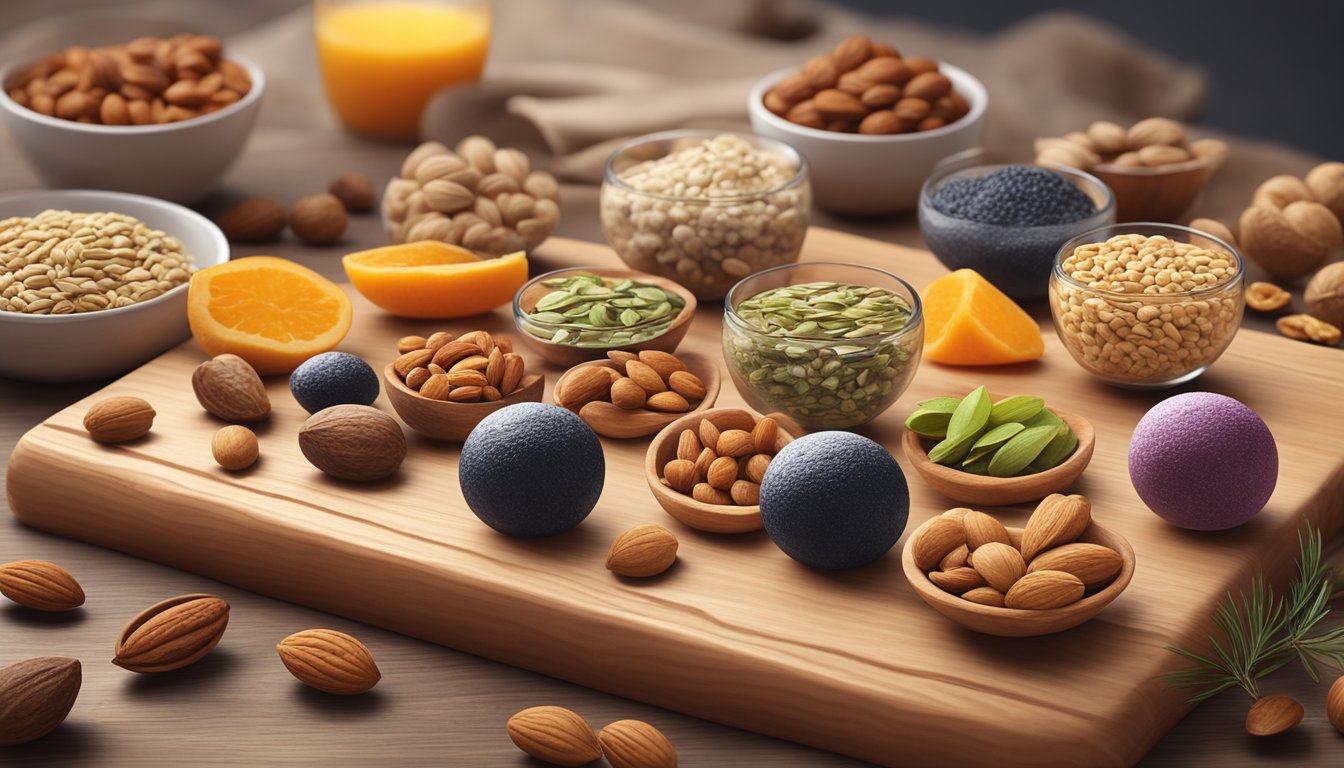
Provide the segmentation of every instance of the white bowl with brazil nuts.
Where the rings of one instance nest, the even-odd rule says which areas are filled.
[[[969,113],[949,125],[927,131],[885,135],[864,135],[823,130],[795,124],[767,110],[762,98],[777,82],[799,71],[797,67],[778,70],[758,81],[749,95],[748,110],[754,133],[789,144],[808,159],[816,204],[823,209],[839,214],[870,215],[891,213],[915,209],[923,182],[941,160],[961,151],[980,146],[988,100],[986,89],[980,81],[960,68],[940,62],[939,69],[969,104]]]
[[[240,154],[254,127],[265,85],[265,72],[248,60],[229,51],[226,57],[243,66],[253,82],[249,91],[237,102],[211,113],[178,122],[148,125],[107,125],[84,123],[45,115],[14,102],[4,88],[0,88],[0,119],[20,148],[28,164],[45,185],[54,189],[106,189],[141,194],[187,204],[199,201],[211,191]],[[0,83],[7,83],[30,62],[13,62],[0,70]]]
[[[0,308],[0,377],[49,382],[87,381],[107,378],[129,371],[187,338],[187,281],[155,297],[121,307],[66,314],[34,314]],[[32,217],[48,209],[73,211],[78,213],[113,212],[133,217],[179,241],[183,251],[191,256],[192,268],[201,269],[228,261],[228,241],[213,223],[194,211],[169,202],[127,193],[87,191],[34,191],[0,195],[0,222],[15,216]],[[22,296],[28,290],[16,276],[26,264],[39,261],[13,252],[16,244],[21,252],[26,245],[5,226],[0,226],[0,300],[6,307],[14,296]],[[73,272],[81,267],[69,265],[66,271]],[[39,291],[39,277],[31,290]]]

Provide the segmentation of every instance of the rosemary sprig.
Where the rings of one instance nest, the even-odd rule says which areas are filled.
[[[1336,573],[1322,559],[1322,540],[1319,530],[1309,529],[1299,533],[1298,571],[1285,598],[1279,598],[1262,574],[1252,581],[1249,592],[1240,592],[1239,600],[1230,593],[1218,605],[1212,617],[1223,638],[1210,637],[1212,657],[1168,645],[1168,649],[1193,663],[1194,667],[1165,674],[1164,679],[1174,687],[1197,689],[1187,700],[1192,706],[1230,688],[1239,687],[1253,699],[1261,698],[1257,680],[1298,659],[1314,682],[1320,679],[1319,664],[1330,664],[1344,671],[1344,626],[1312,635],[1312,630],[1329,614],[1331,600],[1342,593]]]

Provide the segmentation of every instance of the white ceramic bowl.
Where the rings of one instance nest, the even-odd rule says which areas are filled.
[[[966,99],[970,108],[966,116],[942,128],[915,133],[874,136],[833,132],[796,125],[764,108],[763,95],[781,79],[797,72],[797,68],[780,69],[759,81],[750,92],[748,107],[752,129],[756,134],[785,142],[804,154],[810,166],[814,200],[819,207],[835,213],[866,215],[891,213],[915,209],[924,180],[941,160],[956,153],[980,145],[988,99],[984,86],[974,76],[952,65],[940,63],[940,70]]]
[[[182,284],[159,297],[122,308],[63,315],[34,315],[0,310],[0,376],[34,381],[63,382],[103,379],[129,371],[184,340],[190,334],[187,319],[187,284]],[[116,192],[83,190],[79,191],[35,191],[0,195],[0,220],[14,216],[31,216],[52,207],[80,212],[111,211],[130,215],[180,240],[197,270],[228,261],[230,248],[222,232],[208,219],[182,206],[152,198]]]
[[[0,117],[31,167],[46,186],[56,189],[106,189],[141,194],[189,204],[204,198],[238,157],[254,126],[265,85],[264,72],[252,62],[231,53],[226,57],[244,66],[252,79],[252,88],[240,101],[210,114],[175,123],[137,126],[109,126],[83,123],[47,116],[18,104],[0,87]],[[0,71],[0,83],[6,82],[15,71],[27,65],[27,61],[12,63]]]

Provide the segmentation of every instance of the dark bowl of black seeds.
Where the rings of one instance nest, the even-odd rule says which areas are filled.
[[[967,165],[955,163],[937,169],[926,181],[921,192],[918,211],[921,230],[929,249],[951,270],[966,268],[975,270],[1009,296],[1019,300],[1036,300],[1047,296],[1049,275],[1061,244],[1083,232],[1115,223],[1115,200],[1109,188],[1095,176],[1070,168],[1051,168],[1023,165]]]

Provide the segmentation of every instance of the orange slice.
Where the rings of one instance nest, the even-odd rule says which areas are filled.
[[[377,306],[402,317],[438,319],[464,317],[483,313],[510,302],[521,286],[527,281],[528,265],[526,253],[518,252],[497,258],[483,259],[462,248],[437,241],[420,241],[357,252],[344,256],[343,263],[347,276],[357,290]]]
[[[1023,309],[974,270],[961,269],[939,278],[929,285],[922,299],[926,322],[924,357],[934,362],[955,365],[991,365],[1016,363],[1038,359],[1045,351],[1039,326]]]
[[[193,274],[188,288],[188,317],[192,335],[210,356],[231,352],[245,359],[261,374],[289,373],[307,358],[332,349],[344,338],[352,322],[352,307],[342,288],[312,270],[285,259],[268,256],[253,256],[220,264]]]

